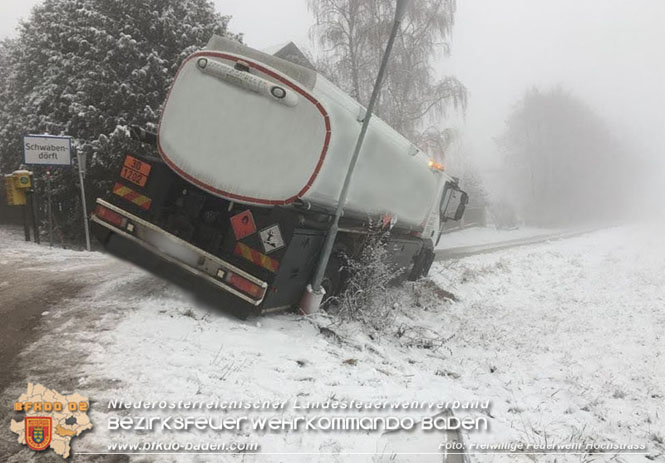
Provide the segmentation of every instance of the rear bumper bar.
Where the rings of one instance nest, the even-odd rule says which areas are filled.
[[[259,305],[263,302],[268,285],[267,283],[233,265],[215,256],[160,228],[155,225],[101,199],[97,199],[97,204],[122,216],[127,220],[125,225],[121,228],[102,219],[93,214],[90,220],[97,224],[132,241],[165,260],[175,265],[206,280],[222,290],[226,291],[255,306]],[[236,275],[263,289],[262,294],[258,299],[242,292],[226,283],[225,278],[230,275]]]

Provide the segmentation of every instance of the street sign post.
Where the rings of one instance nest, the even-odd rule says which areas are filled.
[[[23,163],[27,165],[58,166],[71,166],[72,162],[72,148],[71,137],[65,136],[39,135],[30,134],[23,137]],[[46,172],[47,181],[48,214],[49,236],[49,241],[51,248],[53,245],[53,219],[51,185],[51,175],[50,170]]]
[[[67,136],[37,135],[24,135],[23,140],[23,152],[24,164],[29,165],[41,165],[50,167],[61,166],[72,166],[72,156],[75,151],[72,146],[72,142],[71,137]],[[84,183],[85,173],[85,155],[78,153],[78,172],[79,176],[81,193],[82,209],[86,242],[86,249],[90,252],[90,241]],[[53,246],[53,217],[51,199],[51,173],[49,169],[46,173],[47,177],[48,212],[50,245]]]
[[[53,247],[53,218],[52,201],[51,178],[51,174],[50,170],[46,170],[47,188],[47,202],[49,237],[49,241],[50,247]]]
[[[71,137],[63,136],[39,135],[24,135],[23,140],[23,146],[24,164],[55,166],[71,166],[72,162],[72,150]]]
[[[89,223],[87,215],[87,210],[85,193],[84,180],[86,172],[86,157],[84,153],[80,153],[77,151],[78,168],[81,192],[82,207],[83,215],[83,221],[85,234],[86,244],[86,250],[91,251],[90,236],[89,227]]]

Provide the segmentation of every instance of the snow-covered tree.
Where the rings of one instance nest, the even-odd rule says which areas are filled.
[[[18,168],[21,157],[21,145],[19,137],[22,132],[18,114],[20,111],[20,102],[16,95],[16,79],[12,78],[11,66],[12,66],[13,51],[15,47],[15,42],[8,40],[2,40],[0,43],[0,174],[9,173]],[[12,153],[8,156],[4,153]]]
[[[433,66],[435,60],[450,53],[449,43],[453,29],[456,0],[411,0],[408,5],[400,33],[396,39],[376,110],[377,114],[402,134],[441,159],[447,143],[447,135],[441,126],[441,117],[447,107],[464,107],[467,95],[465,87],[454,77],[438,78]],[[320,48],[320,55],[317,65],[321,72],[364,105],[368,103],[382,56],[393,23],[395,0],[308,0],[316,19],[312,32]]]
[[[11,45],[11,41],[7,40],[2,40],[0,43],[0,90],[4,87],[8,74],[8,70],[9,56]]]
[[[88,154],[90,199],[106,193],[117,173],[119,161],[130,150],[144,149],[128,139],[125,127],[131,124],[150,126],[156,123],[168,88],[182,59],[195,49],[203,46],[214,33],[226,36],[229,17],[218,14],[209,0],[46,0],[33,9],[30,19],[21,24],[18,38],[9,46],[9,56],[5,59],[8,71],[1,84],[0,96],[6,100],[0,111],[0,168],[6,171],[16,169],[21,161],[21,135],[25,133],[43,133],[72,136],[79,151]],[[54,198],[61,209],[68,212],[60,218],[64,229],[77,235],[81,226],[67,226],[71,222],[80,223],[76,188],[75,169],[53,169]]]

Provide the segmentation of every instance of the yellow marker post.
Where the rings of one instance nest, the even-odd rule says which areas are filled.
[[[14,174],[5,175],[5,185],[7,200],[8,205],[13,206],[24,206],[26,203],[26,199],[25,190],[17,187],[17,177],[14,176]]]
[[[8,205],[13,206],[21,206],[22,208],[25,240],[30,242],[30,234],[28,222],[28,218],[26,192],[30,189],[31,185],[30,172],[26,171],[16,171],[9,175],[5,175],[5,185]]]
[[[32,172],[25,170],[17,170],[12,173],[13,178],[14,176],[15,187],[21,190],[31,189],[32,185]]]

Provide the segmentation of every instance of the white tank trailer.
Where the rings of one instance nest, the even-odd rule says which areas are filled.
[[[295,307],[312,274],[327,229],[335,209],[365,113],[365,108],[314,70],[215,35],[206,48],[189,56],[182,64],[165,101],[156,139],[138,129],[135,134],[145,142],[153,141],[158,155],[128,155],[110,200],[99,199],[92,221],[102,242],[117,253],[135,256],[128,246],[138,245],[145,251],[171,262],[262,311]],[[428,272],[443,221],[461,218],[467,198],[454,179],[427,155],[377,117],[373,116],[353,175],[341,225],[341,233],[323,285],[330,295],[344,285],[339,269],[343,259],[360,251],[367,235],[390,227],[391,258],[414,279]]]

